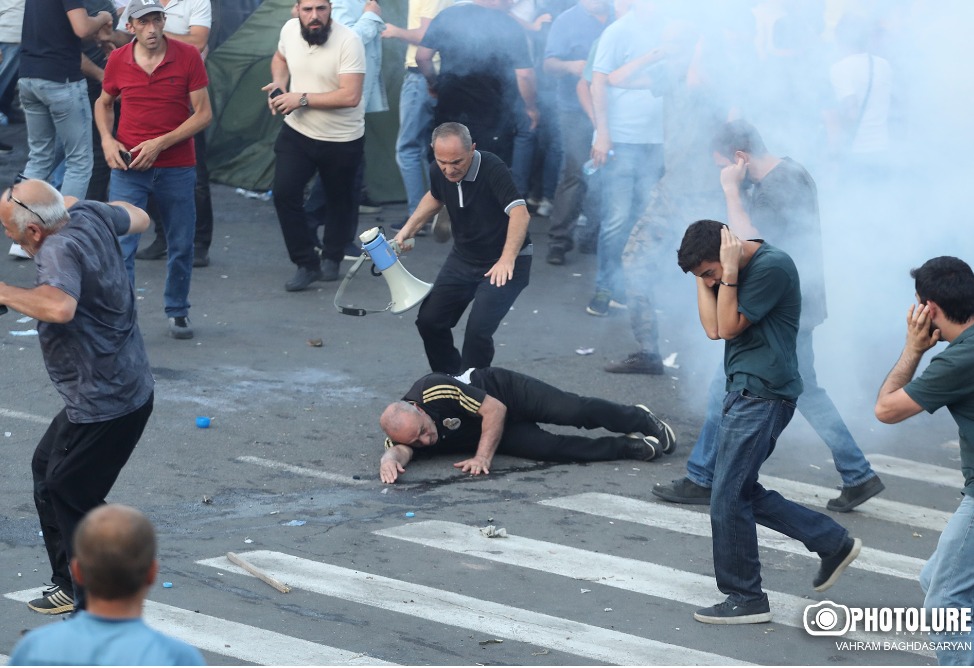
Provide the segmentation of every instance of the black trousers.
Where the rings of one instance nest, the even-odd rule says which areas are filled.
[[[355,177],[364,152],[364,137],[348,142],[330,142],[310,139],[284,124],[275,144],[275,173],[273,189],[273,198],[283,236],[291,261],[300,267],[316,268],[321,264],[315,250],[316,240],[315,233],[308,226],[304,206],[304,189],[316,172],[320,175],[327,204],[324,223],[321,258],[339,262],[343,259],[345,246],[354,240],[358,223],[357,198],[354,187]]]
[[[75,529],[87,512],[103,503],[139,440],[153,409],[153,395],[145,404],[129,414],[103,422],[80,424],[69,422],[65,408],[54,419],[35,449],[32,461],[34,499],[52,570],[52,583],[61,586],[67,593],[73,590],[77,607],[84,607],[84,593],[73,587],[68,565],[73,554],[72,542]]]
[[[515,262],[513,278],[501,287],[494,286],[484,275],[492,265],[467,262],[451,252],[440,271],[429,294],[420,307],[416,322],[432,371],[456,375],[469,368],[481,368],[490,366],[495,350],[493,335],[521,291],[528,285],[532,258],[528,255],[518,256]],[[455,346],[452,331],[471,302],[464,337],[462,354]]]
[[[531,459],[560,462],[603,461],[626,458],[627,434],[633,432],[645,433],[649,426],[646,412],[635,406],[625,405],[598,398],[582,396],[562,390],[535,378],[502,368],[476,369],[471,375],[471,384],[481,388],[506,405],[508,411],[503,434],[498,449],[498,453]],[[538,423],[589,429],[603,428],[615,434],[597,437],[592,437],[576,434],[559,434],[544,430]]]

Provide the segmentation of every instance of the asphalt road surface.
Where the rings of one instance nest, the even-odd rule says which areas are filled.
[[[411,313],[357,318],[338,314],[332,303],[337,284],[319,283],[304,293],[288,294],[282,285],[292,275],[272,206],[213,185],[216,231],[210,266],[194,272],[191,296],[194,340],[169,339],[162,304],[164,262],[137,262],[140,320],[156,381],[156,411],[109,499],[139,507],[156,523],[160,536],[161,574],[146,611],[150,624],[199,646],[210,664],[428,664],[441,665],[732,664],[932,665],[933,654],[914,643],[923,636],[864,633],[814,638],[803,629],[804,607],[824,601],[859,607],[918,607],[923,599],[915,577],[961,495],[956,430],[948,415],[921,416],[899,427],[882,426],[871,415],[873,394],[899,352],[898,343],[873,351],[885,364],[859,363],[861,347],[880,345],[852,335],[839,309],[817,334],[818,357],[837,363],[819,374],[889,489],[853,513],[836,517],[868,547],[832,590],[818,595],[810,586],[819,561],[793,541],[762,533],[763,576],[775,617],[773,623],[733,628],[698,624],[691,613],[723,599],[714,583],[707,508],[667,505],[651,496],[652,486],[679,477],[702,420],[706,388],[720,357],[720,345],[706,340],[696,320],[693,282],[662,262],[659,273],[684,279],[658,296],[664,357],[677,353],[665,376],[616,376],[601,371],[606,362],[634,349],[625,313],[599,319],[585,314],[595,269],[594,256],[570,255],[570,264],[555,268],[544,263],[546,219],[532,222],[537,251],[530,285],[498,331],[496,364],[529,373],[572,391],[650,406],[674,426],[681,442],[676,453],[651,463],[628,461],[563,466],[498,456],[489,475],[475,478],[456,473],[449,458],[412,464],[396,485],[382,485],[376,474],[383,443],[376,416],[428,369]],[[61,404],[44,371],[33,323],[12,311],[0,319],[0,597],[0,654],[9,654],[22,631],[57,621],[29,611],[22,601],[37,595],[50,575],[33,507],[29,467],[33,448]],[[822,510],[839,482],[826,447],[797,415],[762,472],[764,484]],[[425,238],[403,262],[412,273],[431,282],[449,247]],[[364,306],[384,305],[389,296],[382,279],[361,274],[349,288],[348,300]],[[27,287],[34,279],[33,263],[6,257],[0,254],[0,280]],[[22,125],[5,130],[1,139],[18,145],[0,168],[5,186],[24,162]],[[228,564],[230,550],[292,587],[285,594]],[[389,206],[378,216],[362,216],[361,228],[398,221],[402,206]],[[506,528],[507,538],[487,538],[478,530],[489,525]],[[197,416],[212,417],[210,429],[196,427]],[[836,641],[876,642],[867,649]]]

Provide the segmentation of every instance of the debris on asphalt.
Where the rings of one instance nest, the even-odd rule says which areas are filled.
[[[675,362],[679,353],[673,353],[668,356],[662,361],[663,366],[670,368],[677,369],[681,367]]]
[[[587,593],[591,592],[593,590],[582,588],[580,589],[580,593],[584,594]]]
[[[208,495],[203,495],[202,499],[202,503],[205,504],[209,505],[213,503],[212,497]]]
[[[163,588],[171,588],[173,587],[173,583],[171,582],[163,582],[162,584]]]
[[[501,538],[508,537],[508,535],[505,528],[498,528],[493,525],[489,525],[478,530],[487,538]]]
[[[319,338],[317,339],[307,339],[307,345],[311,347],[323,347],[323,340]]]
[[[211,417],[202,416],[196,417],[196,426],[201,429],[205,429],[210,427],[211,421]]]
[[[411,518],[415,517],[415,513],[410,511],[405,513],[405,517],[410,518]]]
[[[544,649],[539,652],[532,652],[532,656],[543,656],[549,654],[549,650],[548,649]]]
[[[302,526],[308,523],[304,520],[295,520],[297,519],[284,523],[284,526]]]
[[[485,646],[491,644],[502,644],[504,640],[493,638],[495,639],[491,639],[480,641],[479,642],[480,646]]]
[[[246,544],[250,544],[254,542],[250,537],[244,539],[244,543]]]
[[[260,570],[239,556],[232,552],[228,552],[226,556],[228,560],[240,567],[252,575],[273,587],[282,593],[286,593],[290,592],[290,587]]]
[[[590,355],[595,352],[595,348],[578,348],[575,352],[579,355],[585,356],[586,355]]]

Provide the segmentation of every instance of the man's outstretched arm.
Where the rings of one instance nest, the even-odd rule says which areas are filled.
[[[413,455],[413,449],[407,445],[397,444],[386,450],[380,460],[380,478],[382,482],[389,484],[395,483],[400,473],[404,473],[406,464],[408,464]]]

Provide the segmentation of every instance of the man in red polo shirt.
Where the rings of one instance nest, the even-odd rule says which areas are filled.
[[[102,94],[95,106],[95,117],[107,163],[112,169],[109,199],[129,202],[143,209],[150,193],[155,196],[166,231],[168,258],[164,303],[171,336],[178,339],[192,339],[193,333],[188,317],[195,225],[195,153],[192,137],[210,124],[212,114],[207,89],[208,79],[200,53],[195,47],[164,37],[165,12],[158,0],[135,0],[129,5],[127,29],[136,37],[132,42],[112,52],[105,69]],[[134,284],[134,257],[140,235],[129,235],[121,240],[127,269]],[[123,99],[117,134],[113,137],[114,101],[119,98]]]

